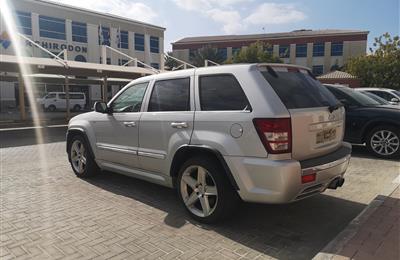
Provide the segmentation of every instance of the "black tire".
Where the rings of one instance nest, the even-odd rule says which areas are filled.
[[[89,145],[86,141],[84,137],[81,135],[74,135],[69,143],[68,150],[68,158],[72,168],[76,176],[80,178],[86,178],[91,177],[97,175],[100,171],[100,169],[96,163],[92,154],[89,149]],[[77,154],[73,151],[73,147],[75,142],[82,144],[84,148],[83,156],[86,158],[86,164],[82,171],[79,171],[75,163],[73,156]]]
[[[209,156],[203,156],[199,157],[195,157],[188,160],[184,163],[179,172],[176,185],[178,191],[178,195],[184,207],[191,217],[196,220],[203,223],[214,223],[233,216],[240,200],[236,190],[232,186],[228,179],[225,171],[218,161],[214,158]],[[186,170],[196,166],[200,166],[207,170],[207,171],[211,176],[213,181],[217,189],[217,202],[213,205],[216,205],[211,214],[207,216],[199,216],[191,212],[191,211],[185,204],[181,188],[181,184],[182,178]]]
[[[47,110],[51,112],[57,111],[56,110],[56,106],[52,105],[48,106]]]
[[[368,151],[377,157],[385,159],[389,159],[400,158],[400,128],[398,128],[391,126],[387,125],[383,125],[373,128],[367,135],[366,140],[366,144]],[[390,139],[395,140],[397,140],[397,150],[395,149],[389,149],[390,153],[386,154],[385,153],[384,149],[380,154],[378,150],[379,149],[373,147],[372,142],[373,137],[375,142],[377,139],[376,134],[377,134],[382,131],[389,131],[385,133],[391,132],[392,134]],[[395,150],[394,152],[392,151]]]
[[[77,106],[76,104],[73,108],[74,111],[80,111],[81,110],[81,106],[77,104]]]

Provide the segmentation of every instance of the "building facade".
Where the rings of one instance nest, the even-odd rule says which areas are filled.
[[[17,23],[18,30],[26,36],[44,48],[56,55],[66,49],[68,54],[65,58],[69,60],[94,63],[102,63],[102,45],[106,45],[157,69],[163,69],[164,59],[164,34],[165,28],[150,24],[108,14],[101,13],[44,0],[21,0],[12,2],[14,10],[14,16]],[[13,49],[3,20],[0,24],[0,54],[13,55]],[[1,82],[0,97],[2,103],[12,104],[12,100],[16,101],[13,82]],[[115,52],[108,51],[106,64],[123,65],[130,59]],[[50,55],[33,46],[29,41],[25,41],[26,54],[33,57],[49,57]],[[100,88],[90,88],[85,91],[92,101],[99,99]],[[44,92],[53,91],[62,91],[61,86],[45,86]],[[72,91],[80,91],[78,88]],[[139,62],[138,66],[143,66]]]
[[[206,46],[211,46],[217,49],[225,59],[231,59],[235,53],[255,42],[259,41],[265,43],[268,47],[264,50],[275,56],[279,57],[286,63],[301,65],[311,68],[316,75],[320,75],[343,66],[349,58],[361,55],[366,54],[368,31],[350,30],[298,30],[291,32],[262,34],[248,35],[232,35],[220,36],[190,37],[184,38],[176,42],[172,43],[174,56],[185,61],[190,62],[191,58],[199,48]]]

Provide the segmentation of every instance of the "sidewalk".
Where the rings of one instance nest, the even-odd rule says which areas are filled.
[[[387,196],[380,195],[355,219],[348,225],[344,231],[340,234],[317,255],[314,259],[360,259],[364,260],[375,259],[396,260],[400,259],[400,189],[398,183],[393,190],[393,187]]]

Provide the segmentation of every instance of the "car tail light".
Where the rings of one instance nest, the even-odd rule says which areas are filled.
[[[290,153],[292,149],[291,148],[292,139],[291,128],[291,123],[290,118],[273,118],[267,119],[261,118],[257,118],[252,119],[258,134],[267,152],[273,154]]]

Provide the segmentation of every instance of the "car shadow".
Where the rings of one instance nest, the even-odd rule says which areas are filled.
[[[17,130],[4,130],[0,132],[0,140],[1,148],[14,147],[24,146],[29,145],[34,145],[38,144],[37,135],[36,137],[35,129],[19,129]],[[63,127],[45,127],[39,130],[42,132],[42,143],[47,144],[45,143],[61,142],[66,140],[67,126]]]
[[[122,175],[109,172],[104,172],[94,179],[86,179],[85,181],[102,189],[146,204],[168,213],[163,222],[170,227],[178,229],[191,224],[206,230],[211,230],[237,243],[273,257],[281,259],[310,259],[314,256],[340,232],[345,228],[347,224],[361,212],[366,205],[322,194],[308,199],[285,205],[271,205],[243,203],[239,206],[235,214],[229,219],[214,225],[206,225],[195,221],[189,217],[181,204],[177,195],[174,190]]]
[[[377,160],[390,161],[398,161],[398,159],[387,159],[379,158],[370,153],[365,145],[352,144],[352,157],[355,157],[369,159]]]

